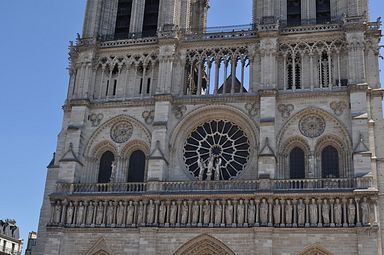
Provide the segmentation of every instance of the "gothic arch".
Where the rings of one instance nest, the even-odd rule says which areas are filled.
[[[109,249],[105,240],[103,237],[102,237],[97,240],[85,254],[86,255],[110,255],[112,254]]]
[[[312,245],[303,250],[302,252],[298,253],[298,255],[333,255],[332,253],[328,251],[324,248],[318,245]]]
[[[125,159],[128,159],[132,153],[133,152],[137,150],[140,150],[144,152],[146,156],[148,156],[150,152],[150,145],[149,145],[143,141],[139,140],[135,140],[131,141],[127,144],[124,147],[121,152],[121,157]]]
[[[174,254],[175,255],[196,255],[200,254],[221,255],[235,255],[233,251],[232,251],[223,243],[217,239],[205,234],[200,236],[199,236],[191,240],[179,248]]]
[[[102,155],[104,153],[107,151],[111,151],[114,155],[117,155],[118,153],[117,149],[112,142],[108,141],[103,141],[94,146],[89,156],[93,158],[99,159]]]

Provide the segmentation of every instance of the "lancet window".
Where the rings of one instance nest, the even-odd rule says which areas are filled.
[[[126,181],[131,182],[144,182],[145,176],[146,161],[146,157],[143,151],[139,150],[137,150],[132,153],[129,159],[128,180]]]
[[[251,63],[246,48],[240,48],[238,49],[220,49],[210,50],[192,51],[188,52],[185,67],[185,80],[184,95],[206,95],[229,94],[240,94],[248,92],[249,88],[249,72]]]
[[[321,158],[322,166],[322,178],[338,178],[340,177],[339,168],[339,155],[337,149],[336,149],[332,146],[328,146],[323,149],[323,150],[321,154],[322,160]]]
[[[331,22],[331,9],[330,0],[316,0],[316,22],[319,24],[328,23],[326,22]]]
[[[101,156],[99,165],[98,182],[99,183],[109,183],[110,181],[111,176],[112,172],[112,165],[115,160],[115,157],[113,153],[109,151],[107,151]]]
[[[305,154],[303,150],[297,147],[293,148],[295,149],[292,149],[289,155],[290,176],[291,179],[303,179],[306,177],[305,174]]]
[[[287,25],[290,26],[296,26],[301,25],[301,0],[287,0]]]
[[[145,3],[144,18],[143,25],[143,29],[142,29],[144,38],[145,37],[152,36],[155,36],[157,31],[158,22],[159,10],[159,0],[146,0]]]
[[[327,52],[321,52],[319,56],[319,81],[320,87],[330,87],[332,84],[332,63],[331,54],[325,53]]]
[[[301,58],[300,56],[290,55],[287,59],[287,65],[286,69],[287,75],[287,79],[288,89],[293,89],[293,90],[302,88],[301,87]]]
[[[119,0],[118,7],[116,23],[115,30],[115,39],[119,40],[120,39],[126,39],[129,37],[131,20],[132,6],[132,0]]]

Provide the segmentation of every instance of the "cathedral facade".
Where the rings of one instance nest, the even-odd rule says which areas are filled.
[[[178,254],[333,255],[370,255],[383,253],[384,196],[384,124],[382,106],[383,92],[379,78],[379,42],[381,37],[380,20],[369,22],[367,0],[253,0],[253,18],[250,25],[210,28],[206,26],[209,3],[205,0],[88,0],[83,31],[69,49],[70,58],[68,95],[64,107],[64,118],[55,156],[48,168],[44,199],[41,211],[37,245],[31,254],[62,255]]]

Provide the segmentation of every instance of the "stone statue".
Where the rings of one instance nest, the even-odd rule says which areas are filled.
[[[177,221],[177,206],[175,201],[172,201],[170,208],[170,224],[175,225]]]
[[[117,209],[116,218],[116,222],[118,226],[119,224],[119,226],[124,224],[124,211],[125,207],[122,201],[119,201]]]
[[[165,201],[161,201],[159,208],[159,223],[160,225],[164,225],[165,224],[166,210],[166,206],[164,202]]]
[[[84,216],[85,208],[83,203],[82,200],[79,204],[77,212],[76,223],[78,225],[82,225],[84,220]]]
[[[348,222],[350,225],[354,225],[355,224],[356,216],[356,207],[354,202],[353,199],[349,199],[348,210]]]
[[[268,202],[267,204],[266,199],[263,199],[260,205],[260,221],[262,225],[267,225],[268,223]]]
[[[183,201],[183,203],[181,207],[181,224],[186,225],[188,222],[188,216],[189,208],[187,202],[188,201]]]
[[[330,206],[327,199],[324,199],[324,202],[322,206],[322,216],[324,225],[326,225],[326,226],[330,224]]]
[[[336,202],[334,206],[334,220],[336,225],[340,226],[342,223],[342,205],[340,204],[340,200],[338,199],[336,199]]]
[[[219,200],[217,200],[215,204],[215,215],[214,224],[216,225],[220,225],[222,220],[222,205],[221,205]]]
[[[362,225],[364,226],[369,225],[370,218],[369,213],[370,213],[369,206],[366,196],[365,198],[364,196],[363,200],[360,205],[361,207],[362,221]]]
[[[276,199],[275,202],[274,206],[273,204],[273,209],[274,223],[275,225],[279,225],[281,222],[281,206],[278,199]]]
[[[148,205],[147,206],[147,212],[146,223],[150,225],[152,225],[154,222],[154,216],[155,208],[154,204],[152,200],[150,200]]]
[[[204,205],[203,206],[203,224],[208,225],[210,222],[210,215],[211,211],[210,207],[209,202],[210,201],[206,200]]]
[[[250,204],[248,206],[248,224],[252,225],[255,224],[255,218],[256,208],[253,200],[250,200]]]
[[[196,225],[198,223],[199,219],[199,206],[197,201],[194,201],[193,205],[192,206],[192,219],[191,223],[194,225]]]
[[[203,159],[199,158],[201,159],[198,159],[199,175],[199,180],[202,181],[204,177],[205,167],[206,167],[203,161]]]
[[[292,222],[292,217],[293,207],[291,201],[292,200],[287,200],[287,202],[285,208],[285,222],[286,224],[290,225],[294,222]]]
[[[126,221],[128,225],[132,225],[133,223],[134,207],[133,202],[131,201],[129,201],[127,209]]]
[[[114,214],[114,209],[113,202],[111,201],[108,202],[107,213],[106,211],[107,215],[106,216],[107,220],[106,224],[109,225],[113,224],[114,216],[113,218]]]
[[[86,221],[86,225],[91,225],[95,222],[93,222],[94,210],[94,202],[92,201],[90,201],[87,209]]]
[[[137,225],[140,225],[144,223],[144,205],[142,201],[140,201],[139,204],[137,211]]]
[[[318,204],[317,206],[316,201],[317,200],[313,199],[312,198],[311,203],[309,206],[310,216],[310,224],[313,225],[317,225],[318,223]]]
[[[113,161],[111,165],[111,171],[110,182],[112,183],[116,181],[117,169],[117,165],[116,161]]]
[[[237,224],[241,225],[244,224],[244,212],[245,208],[243,200],[240,200],[238,205],[237,206]]]
[[[230,200],[228,200],[227,203],[225,210],[225,215],[226,225],[231,225],[233,222],[233,206]]]
[[[220,180],[220,176],[222,161],[223,160],[219,157],[216,163],[215,170],[215,174],[214,179],[215,181],[219,181]]]
[[[298,220],[298,224],[299,226],[303,226],[305,223],[305,208],[306,208],[305,204],[304,204],[302,199],[300,199],[298,204],[297,206]]]
[[[99,201],[98,206],[97,204],[96,217],[96,225],[100,225],[103,224],[104,213],[103,202]]]
[[[61,215],[62,207],[60,201],[57,201],[54,208],[54,223],[56,224],[60,224],[61,222]]]
[[[207,174],[207,180],[210,181],[212,180],[213,169],[214,167],[214,162],[215,158],[212,156],[210,156],[207,167],[207,171],[206,176]]]
[[[74,207],[72,202],[70,202],[67,208],[66,223],[67,225],[71,225],[73,221]]]

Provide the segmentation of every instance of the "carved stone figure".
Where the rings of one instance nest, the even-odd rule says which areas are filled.
[[[194,225],[196,225],[198,223],[199,215],[199,206],[197,202],[198,201],[194,201],[193,205],[192,206],[192,219],[191,223]]]
[[[342,205],[340,204],[340,200],[338,199],[337,198],[334,206],[334,220],[336,225],[340,226],[342,223]]]
[[[127,224],[129,225],[133,224],[134,206],[132,201],[129,201],[127,209],[127,213],[126,220]]]
[[[309,206],[310,216],[310,224],[313,225],[317,225],[318,223],[318,204],[317,206],[316,201],[317,200],[313,199],[312,198],[311,203]]]
[[[322,212],[323,224],[327,226],[328,225],[330,224],[330,206],[327,199],[324,199],[324,202],[321,209],[322,209]]]
[[[204,165],[203,159],[199,159],[198,161],[199,173],[199,180],[202,181],[204,177],[205,167],[205,163]]]
[[[188,220],[188,216],[189,208],[187,202],[188,201],[183,201],[183,203],[181,207],[181,224],[185,225],[186,223],[187,225]]]
[[[74,207],[72,202],[70,202],[67,208],[66,221],[66,223],[67,225],[71,225],[73,221]]]
[[[233,222],[233,206],[230,200],[228,200],[227,203],[225,210],[225,215],[226,225],[231,225]]]
[[[94,202],[92,201],[90,201],[87,209],[86,221],[86,225],[90,225],[94,223],[93,221],[94,213]]]
[[[96,220],[96,225],[100,225],[103,224],[104,211],[103,202],[99,201],[98,206],[97,204]]]
[[[348,210],[348,222],[350,225],[354,225],[355,224],[356,216],[356,207],[354,202],[353,199],[349,199]]]
[[[276,199],[274,204],[273,207],[274,224],[277,225],[279,225],[281,222],[281,206],[278,199]]]
[[[248,224],[252,225],[255,224],[255,218],[256,208],[253,200],[250,200],[250,204],[248,206]]]
[[[117,165],[116,161],[113,161],[111,165],[111,171],[110,182],[112,183],[116,181],[117,169]]]
[[[175,201],[172,201],[170,208],[170,224],[174,225],[175,223],[176,225],[177,217],[177,206]]]
[[[262,225],[267,225],[268,223],[268,205],[266,201],[266,199],[263,199],[260,205],[260,221]]]
[[[298,204],[297,207],[298,221],[298,225],[302,226],[303,225],[305,224],[305,204],[304,204],[302,199],[300,199]]]
[[[210,207],[209,202],[210,201],[206,200],[204,205],[203,206],[203,224],[208,225],[210,222],[210,215],[211,211]]]
[[[161,201],[159,208],[159,224],[163,225],[165,224],[166,210],[166,206],[164,202],[165,201]]]
[[[60,201],[57,201],[54,208],[54,223],[56,224],[60,224],[61,222],[61,215],[62,207]]]
[[[125,207],[122,201],[119,201],[117,209],[116,217],[116,221],[117,225],[123,225],[124,221],[124,211]]]
[[[220,180],[220,176],[222,161],[223,160],[219,157],[216,163],[215,170],[215,175],[214,179],[215,181],[219,181]]]
[[[370,211],[369,209],[369,205],[367,201],[367,198],[365,197],[364,196],[363,200],[360,205],[361,206],[362,222],[360,222],[364,225],[363,226],[369,225],[369,211]]]
[[[238,205],[237,206],[237,223],[240,225],[244,224],[244,213],[245,207],[243,201],[244,200],[240,200]]]
[[[78,207],[76,220],[76,224],[78,225],[82,225],[84,220],[84,214],[85,208],[83,202],[80,202]]]
[[[113,218],[114,214],[114,206],[112,201],[109,201],[107,209],[107,214],[106,216],[107,220],[106,224],[109,225],[113,224],[114,216]]]
[[[150,225],[152,225],[154,222],[154,218],[155,208],[154,204],[152,200],[150,200],[148,205],[147,206],[147,214],[146,223]]]
[[[291,201],[292,200],[287,200],[287,202],[285,208],[285,222],[286,224],[290,225],[294,222],[292,222],[292,217],[293,207]]]
[[[214,167],[214,161],[215,159],[212,155],[209,159],[207,167],[207,171],[206,176],[207,174],[207,179],[208,181],[212,180],[213,169]]]
[[[140,225],[144,223],[144,205],[142,201],[140,201],[138,206],[137,213],[137,225]]]
[[[214,224],[216,225],[220,225],[222,220],[222,206],[220,202],[221,201],[216,201],[215,208],[215,217]]]

